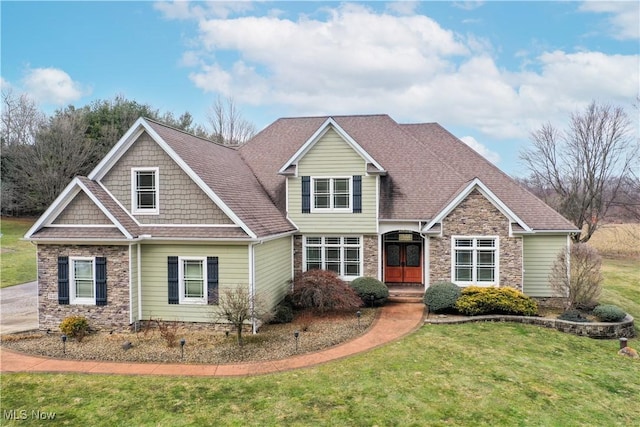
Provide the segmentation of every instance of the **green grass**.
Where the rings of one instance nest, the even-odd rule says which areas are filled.
[[[640,260],[636,259],[604,259],[602,271],[605,279],[603,290],[600,300],[603,303],[608,303],[618,305],[630,314],[636,319],[636,330],[638,330],[640,319]]]
[[[36,280],[37,276],[36,257],[36,249],[34,245],[27,241],[20,240],[33,224],[34,219],[2,217],[0,221],[0,230],[2,234],[0,241],[1,252],[0,259],[0,288],[11,286]]]

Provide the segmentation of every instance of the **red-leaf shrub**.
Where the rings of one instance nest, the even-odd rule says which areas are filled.
[[[362,305],[362,301],[356,293],[347,283],[340,279],[335,272],[326,270],[310,270],[297,276],[294,280],[293,290],[291,299],[295,307],[299,309],[312,309],[322,313],[330,311],[344,311],[356,309]]]

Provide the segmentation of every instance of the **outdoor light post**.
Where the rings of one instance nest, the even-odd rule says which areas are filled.
[[[181,359],[183,359],[184,355],[184,347],[186,343],[186,341],[183,337],[180,341],[181,351]]]
[[[63,354],[66,354],[66,345],[67,337],[64,333],[61,337],[61,338],[63,345]]]
[[[361,312],[359,309],[356,313],[357,318],[358,322],[358,328],[360,328],[361,324],[361,320],[360,322],[361,316]]]
[[[295,348],[296,354],[298,351],[298,346],[299,332],[297,329],[295,332],[294,330],[295,344]]]

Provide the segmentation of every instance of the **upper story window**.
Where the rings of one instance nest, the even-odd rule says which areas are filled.
[[[351,178],[312,178],[312,189],[313,193],[312,198],[312,211],[323,210],[337,210],[350,211],[351,207]]]
[[[132,210],[134,214],[158,214],[159,210],[158,206],[159,196],[159,169],[157,168],[138,168],[132,169]]]
[[[452,274],[453,282],[459,285],[469,285],[490,286],[498,283],[498,237],[464,237],[453,237],[452,242],[452,253],[453,257],[452,264]]]

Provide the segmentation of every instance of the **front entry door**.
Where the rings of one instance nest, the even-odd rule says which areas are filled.
[[[385,244],[385,282],[392,283],[422,283],[422,246],[420,242],[390,242]]]

